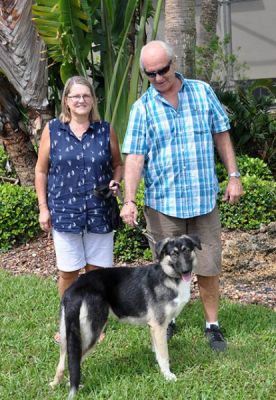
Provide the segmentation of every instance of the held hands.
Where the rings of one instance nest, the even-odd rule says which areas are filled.
[[[223,199],[225,201],[230,203],[231,204],[237,204],[240,198],[243,194],[243,189],[241,181],[239,178],[231,177],[230,178],[224,194]]]

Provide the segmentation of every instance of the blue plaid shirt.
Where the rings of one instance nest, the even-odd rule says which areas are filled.
[[[227,131],[230,127],[228,118],[213,90],[207,83],[201,81],[184,79],[182,75],[176,74],[182,82],[178,95],[179,104],[177,110],[151,85],[142,97],[133,104],[123,145],[122,153],[144,155],[145,159],[143,175],[145,183],[145,205],[150,207],[164,214],[180,218],[188,218],[209,213],[214,209],[219,188],[215,170],[214,149],[212,134]]]

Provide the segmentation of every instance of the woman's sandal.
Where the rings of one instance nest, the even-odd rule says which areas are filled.
[[[55,344],[60,345],[60,333],[58,332],[56,332],[53,339],[55,343]]]

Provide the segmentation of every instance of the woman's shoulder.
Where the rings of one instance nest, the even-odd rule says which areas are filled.
[[[108,131],[108,133],[110,129],[110,125],[109,122],[102,120],[98,120],[100,121],[96,121],[92,122],[90,126],[96,130],[99,132],[97,133]]]
[[[49,127],[56,127],[64,125],[58,118],[54,118],[50,120],[49,123]]]
[[[49,127],[50,131],[54,131],[65,130],[67,129],[68,125],[67,123],[63,123],[60,119],[56,118],[54,118],[49,121]]]

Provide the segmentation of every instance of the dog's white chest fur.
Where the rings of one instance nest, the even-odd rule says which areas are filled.
[[[178,286],[178,293],[177,297],[173,299],[173,301],[167,306],[170,310],[168,311],[173,314],[173,318],[179,315],[185,305],[190,299],[190,285],[191,281],[181,281],[179,285]]]

